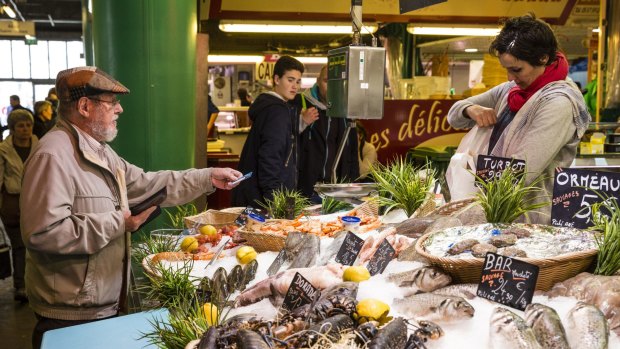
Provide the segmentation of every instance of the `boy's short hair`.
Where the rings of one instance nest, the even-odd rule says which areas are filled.
[[[275,76],[281,77],[288,71],[292,70],[296,70],[303,74],[304,72],[304,66],[301,62],[294,58],[290,56],[284,56],[280,57],[276,62],[274,68],[273,76],[275,79]]]

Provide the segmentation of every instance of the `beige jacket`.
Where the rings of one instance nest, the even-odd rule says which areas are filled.
[[[0,188],[3,184],[7,192],[11,194],[19,194],[21,191],[22,181],[22,177],[24,169],[24,165],[13,144],[13,135],[9,135],[4,141],[0,142]],[[38,138],[34,134],[31,138],[31,153],[38,142]]]
[[[526,160],[528,183],[541,174],[546,178],[542,183],[543,195],[538,198],[536,202],[550,201],[553,192],[554,172],[555,167],[569,167],[575,157],[577,146],[588,125],[590,118],[581,93],[573,83],[567,80],[550,83],[535,93],[516,114],[513,120],[505,129],[494,148],[490,150],[488,155]],[[457,128],[469,128],[475,126],[476,122],[463,116],[463,111],[468,107],[475,104],[494,109],[499,116],[508,106],[507,99],[509,91],[516,83],[508,82],[493,88],[485,93],[456,102],[448,112],[448,120],[451,126]],[[530,222],[534,223],[549,224],[551,205],[530,214]],[[488,146],[487,142],[477,154],[484,153]],[[481,128],[486,133],[492,132],[493,127]]]
[[[22,214],[21,218],[22,236],[27,249],[26,282],[30,305],[36,313],[46,317],[67,320],[90,320],[115,315],[123,305],[121,300],[126,294],[130,256],[130,234],[125,232],[123,212],[132,203],[140,202],[166,186],[168,195],[162,206],[172,206],[185,203],[204,193],[213,191],[210,169],[193,169],[182,171],[168,171],[146,172],[120,158],[108,145],[104,146],[105,156],[115,164],[116,170],[112,170],[95,155],[74,128],[65,121],[59,120],[58,126],[46,134],[31,154],[25,166],[21,199]]]

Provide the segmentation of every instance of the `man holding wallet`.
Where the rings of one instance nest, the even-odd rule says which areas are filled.
[[[59,102],[57,126],[48,132],[33,151],[25,166],[21,199],[22,215],[22,237],[27,248],[26,271],[27,294],[38,321],[33,332],[33,348],[39,348],[44,331],[114,317],[125,310],[129,277],[131,233],[139,228],[157,207],[152,206],[132,216],[129,207],[142,202],[152,202],[157,205],[158,192],[167,187],[167,194],[159,195],[162,206],[172,206],[189,202],[204,193],[214,192],[215,188],[230,189],[236,185],[234,181],[243,175],[238,171],[228,168],[191,169],[183,171],[168,171],[146,172],[122,159],[106,143],[112,141],[117,134],[116,121],[123,110],[115,95],[129,93],[128,89],[109,75],[95,67],[79,67],[62,71],[57,75],[56,88]]]

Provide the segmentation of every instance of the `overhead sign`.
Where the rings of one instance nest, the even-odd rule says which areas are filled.
[[[440,3],[448,1],[446,0],[399,0],[399,6],[400,14],[402,14],[419,9]]]
[[[30,21],[24,21],[26,22],[18,21],[0,21],[0,36],[27,36],[25,35],[35,36],[35,27],[34,22]]]
[[[273,72],[275,64],[275,62],[261,62],[256,64],[255,74],[255,78],[258,80],[271,80],[273,77]]]

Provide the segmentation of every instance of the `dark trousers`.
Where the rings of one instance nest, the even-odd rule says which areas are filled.
[[[33,349],[40,349],[43,335],[47,331],[73,326],[93,322],[110,318],[110,317],[102,319],[86,320],[63,320],[47,318],[35,313],[35,315],[38,320],[34,328],[32,336],[32,345]]]
[[[19,194],[9,194],[2,190],[2,206],[0,209],[0,216],[5,226],[12,247],[13,275],[14,286],[16,289],[25,288],[24,273],[25,275],[25,249],[20,230],[19,203]]]

